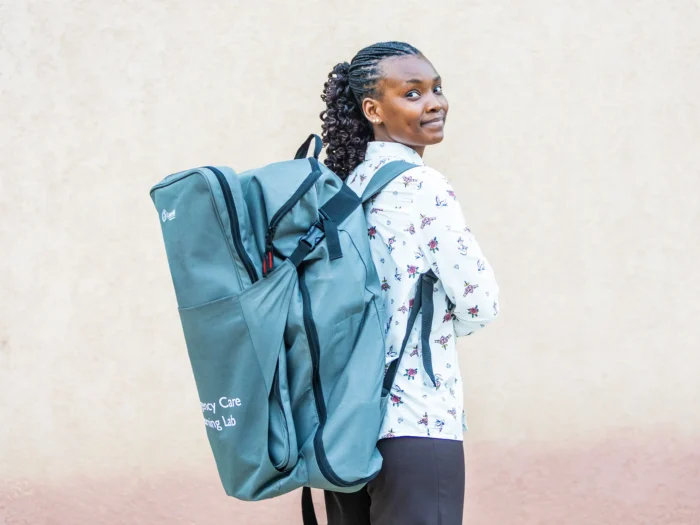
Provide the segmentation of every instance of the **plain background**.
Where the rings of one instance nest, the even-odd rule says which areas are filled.
[[[425,160],[451,178],[471,227],[495,269],[502,290],[500,318],[486,330],[459,343],[470,428],[466,436],[467,485],[465,523],[481,525],[533,524],[700,524],[700,211],[700,3],[692,0],[488,0],[312,2],[162,0],[138,2],[8,0],[0,8],[0,524],[300,524],[297,494],[263,503],[240,503],[223,495],[207,442],[179,321],[156,210],[148,197],[149,188],[168,173],[203,164],[227,164],[239,171],[291,157],[308,133],[320,131],[321,89],[331,68],[374,41],[405,40],[422,50],[441,74],[451,110],[444,143],[427,150]]]

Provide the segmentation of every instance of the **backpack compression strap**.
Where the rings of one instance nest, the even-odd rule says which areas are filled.
[[[398,365],[402,357],[419,312],[422,307],[421,338],[422,360],[424,369],[435,387],[437,387],[432,366],[432,355],[430,347],[430,336],[434,311],[433,298],[433,288],[438,279],[432,269],[420,275],[417,285],[413,306],[407,324],[405,335],[397,358],[392,361],[384,377],[383,388],[387,392],[391,390],[396,376]]]
[[[322,220],[315,223],[299,242],[298,246],[289,258],[297,268],[305,258],[324,238],[328,237],[327,241],[330,259],[334,260],[342,256],[337,231],[337,227],[357,208],[378,194],[387,184],[406,171],[417,165],[402,161],[393,161],[380,168],[374,175],[360,198],[344,183],[341,188],[320,210]]]

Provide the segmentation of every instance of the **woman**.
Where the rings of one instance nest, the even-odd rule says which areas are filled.
[[[442,142],[449,105],[442,90],[441,79],[429,61],[415,48],[399,41],[374,44],[360,51],[350,62],[340,63],[331,71],[322,96],[328,107],[322,112],[324,144],[328,146],[326,164],[360,196],[376,171],[389,161],[402,160],[418,165],[393,181],[365,208],[372,255],[382,286],[387,328],[387,364],[395,359],[405,334],[406,324],[419,275],[432,269],[439,279],[434,288],[434,312],[431,341],[433,381],[423,368],[421,359],[420,322],[416,323],[398,371],[377,444],[385,462],[379,475],[359,492],[350,494],[325,492],[328,525],[375,525],[462,524],[465,481],[463,441],[464,420],[463,395],[455,338],[471,334],[498,316],[498,289],[492,269],[467,225],[451,184],[438,172],[423,164],[424,147]]]

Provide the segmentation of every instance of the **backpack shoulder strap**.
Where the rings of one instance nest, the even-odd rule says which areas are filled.
[[[362,202],[363,204],[375,196],[387,185],[397,177],[406,171],[418,166],[405,161],[392,161],[381,168],[376,172],[370,181],[362,196]]]
[[[371,179],[367,187],[363,193],[361,199],[358,199],[353,191],[345,183],[338,193],[327,202],[321,209],[322,215],[332,220],[337,224],[341,223],[361,204],[363,204],[375,196],[394,179],[406,171],[418,165],[402,161],[392,161],[380,168]]]

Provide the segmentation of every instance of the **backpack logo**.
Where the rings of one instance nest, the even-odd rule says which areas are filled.
[[[161,218],[163,223],[174,220],[176,217],[176,211],[174,208],[172,211],[168,212],[167,210],[163,209],[162,211]]]

